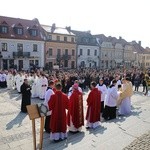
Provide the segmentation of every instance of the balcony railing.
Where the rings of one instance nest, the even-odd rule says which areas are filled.
[[[30,52],[13,52],[13,56],[14,58],[19,57],[17,58],[21,57],[25,57],[29,58],[30,56]]]
[[[68,55],[65,54],[61,55],[57,55],[56,58],[58,60],[70,60],[71,59],[71,55]]]

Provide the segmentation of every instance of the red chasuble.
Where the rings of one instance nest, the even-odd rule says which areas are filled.
[[[52,110],[50,125],[50,128],[52,133],[61,132],[65,133],[67,129],[66,114],[66,109],[68,109],[69,101],[67,95],[66,96],[63,92],[59,91],[56,91],[54,95],[52,95],[48,104],[49,105],[49,109]]]
[[[75,128],[78,128],[84,125],[84,121],[83,108],[83,97],[82,93],[78,90],[74,90],[71,96],[70,97],[69,104],[68,119],[68,126],[70,126],[70,115],[72,118],[72,122]]]
[[[101,105],[101,92],[96,88],[94,88],[89,94],[87,100],[88,109],[87,110],[86,119],[87,121],[90,114],[90,117],[89,122],[92,123],[99,121],[100,121],[100,117]]]

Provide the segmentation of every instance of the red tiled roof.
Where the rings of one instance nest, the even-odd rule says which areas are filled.
[[[43,29],[42,29],[40,24],[38,20],[38,19],[29,20],[17,18],[6,17],[4,16],[0,16],[0,26],[4,25],[8,26],[8,33],[4,34],[0,33],[0,38],[16,39],[31,40],[44,40],[44,36]],[[19,35],[14,32],[14,27],[22,27],[23,29],[23,35]],[[36,36],[31,36],[29,32],[29,29],[37,29],[38,31],[38,35]]]

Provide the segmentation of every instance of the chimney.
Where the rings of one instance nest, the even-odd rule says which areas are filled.
[[[52,34],[56,28],[56,24],[54,23],[53,22],[51,29]]]
[[[89,30],[88,29],[87,33],[91,34],[91,31]]]
[[[138,43],[141,47],[141,41],[140,41]]]
[[[119,36],[119,40],[123,39],[121,38],[123,37]]]
[[[71,26],[69,26],[65,28],[69,31],[67,32],[71,32]]]

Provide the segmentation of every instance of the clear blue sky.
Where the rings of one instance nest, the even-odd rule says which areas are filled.
[[[142,41],[142,47],[150,47],[150,0],[1,0],[0,5],[0,15],[3,16],[14,17],[28,19],[38,18],[41,24],[53,25],[51,24],[56,22],[56,26],[63,26],[61,27],[69,26],[73,29],[85,31],[90,30],[92,34],[104,34],[107,36],[114,36],[118,38],[120,36],[128,41],[136,40],[137,41]]]

